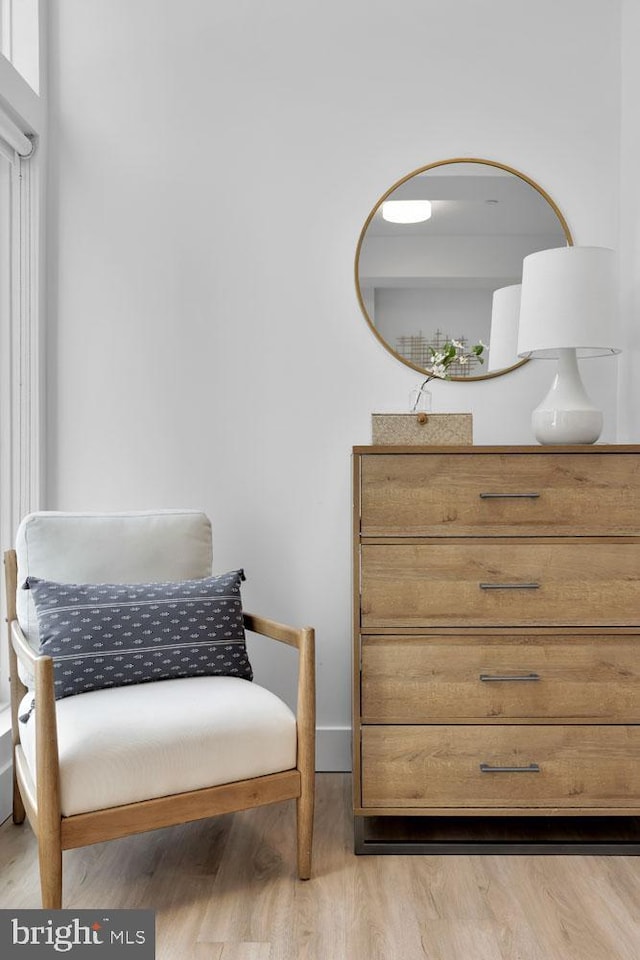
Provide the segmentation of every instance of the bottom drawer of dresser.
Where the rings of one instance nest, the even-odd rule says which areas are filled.
[[[443,725],[415,726],[401,725],[387,726],[381,725],[362,728],[362,806],[410,808],[552,807],[583,808],[637,806],[640,802],[640,725],[589,726],[515,725],[494,726],[468,725],[451,727]]]

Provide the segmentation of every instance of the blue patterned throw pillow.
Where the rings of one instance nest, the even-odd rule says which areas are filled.
[[[177,582],[124,585],[99,584],[93,585],[65,584],[29,577],[24,586],[32,592],[39,624],[40,652],[54,658],[55,696],[59,698],[103,688],[167,679],[197,676],[228,675],[252,681],[252,671],[246,650],[240,590],[240,584],[245,578],[241,569],[218,576]]]

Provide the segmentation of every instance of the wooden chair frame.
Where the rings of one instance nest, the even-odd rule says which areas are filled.
[[[15,550],[4,554],[6,585],[14,769],[13,788],[13,822],[19,825],[27,817],[38,841],[42,904],[44,909],[60,909],[62,904],[62,851],[146,831],[290,799],[296,799],[297,827],[297,868],[300,879],[309,879],[311,871],[315,774],[315,674],[314,629],[307,627],[298,629],[250,614],[243,615],[246,630],[298,648],[297,731],[297,761],[296,768],[279,773],[65,817],[61,814],[59,763],[53,661],[51,657],[36,654],[27,641],[16,619],[17,561]],[[27,691],[18,674],[19,660],[35,678],[36,779],[34,783],[21,743],[18,716],[19,703]]]

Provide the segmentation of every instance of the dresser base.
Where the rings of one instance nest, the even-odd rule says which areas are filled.
[[[354,852],[359,855],[460,855],[481,854],[524,855],[640,855],[640,818],[625,816],[599,817],[452,817],[354,816]]]

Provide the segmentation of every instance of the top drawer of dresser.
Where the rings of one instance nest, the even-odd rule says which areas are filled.
[[[525,536],[640,535],[640,456],[628,453],[600,454],[595,451],[584,454],[507,453],[503,454],[364,454],[361,459],[361,534],[365,536]]]

